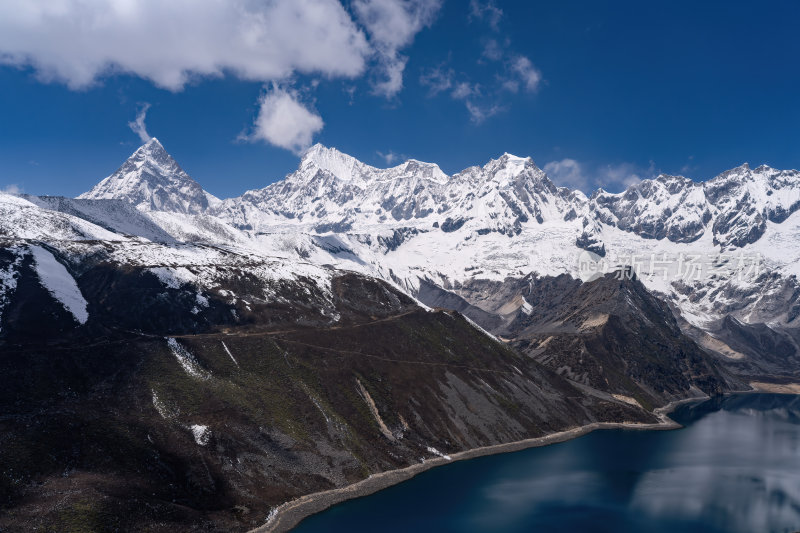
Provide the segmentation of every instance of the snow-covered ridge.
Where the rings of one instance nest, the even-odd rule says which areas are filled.
[[[366,164],[349,155],[345,154],[334,148],[326,147],[318,143],[304,153],[300,165],[300,169],[307,169],[311,172],[322,170],[343,181],[355,182],[362,187],[367,187],[371,181],[387,181],[408,176],[412,174],[419,174],[424,179],[443,183],[449,178],[436,164],[423,162],[412,159],[394,167],[386,169],[380,169]]]
[[[728,249],[739,248],[757,241],[765,233],[767,221],[780,223],[800,208],[800,173],[795,170],[777,170],[764,165],[752,170],[747,163],[727,171],[705,182],[698,183],[682,177],[662,175],[652,180],[645,180],[618,194],[611,194],[600,191],[592,196],[591,208],[603,222],[649,238],[666,238],[674,242],[692,242],[709,230],[713,235],[713,243]]]

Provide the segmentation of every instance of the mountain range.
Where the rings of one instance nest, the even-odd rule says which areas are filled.
[[[154,139],[138,149],[120,169],[78,198],[85,200],[117,199],[129,202],[176,241],[237,247],[259,255],[331,265],[384,279],[416,298],[423,280],[464,297],[478,309],[481,296],[470,294],[467,287],[480,280],[519,279],[529,275],[581,277],[583,250],[606,272],[630,265],[649,290],[670,303],[695,336],[704,333],[727,338],[726,317],[743,324],[763,324],[778,335],[797,326],[800,252],[797,236],[800,229],[800,173],[744,164],[700,184],[684,177],[663,175],[633,185],[620,194],[599,190],[587,198],[582,192],[556,186],[530,159],[505,154],[481,167],[475,166],[448,177],[437,165],[411,160],[390,169],[376,169],[332,148],[315,145],[304,154],[298,170],[276,183],[221,201],[201,189]]]
[[[1,529],[96,527],[154,530],[244,530],[262,524],[275,506],[305,494],[348,485],[374,474],[478,447],[518,441],[598,421],[656,423],[655,409],[677,400],[747,389],[754,383],[797,381],[800,358],[800,172],[742,165],[702,183],[667,174],[636,183],[621,193],[584,193],[555,185],[531,159],[507,155],[449,176],[434,164],[412,160],[388,169],[375,168],[337,150],[316,144],[303,155],[298,169],[284,179],[230,199],[215,198],[190,177],[155,138],[150,140],[109,176],[78,198],[0,194],[0,372],[6,377],[0,397]]]

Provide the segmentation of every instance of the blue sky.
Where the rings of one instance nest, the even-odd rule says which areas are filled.
[[[798,2],[542,2],[381,0],[174,1],[167,9],[157,2],[9,0],[0,5],[0,187],[35,194],[78,195],[115,170],[142,141],[129,125],[146,106],[144,125],[205,189],[223,198],[265,186],[295,169],[301,151],[312,141],[334,147],[380,167],[411,158],[436,162],[449,174],[507,152],[531,156],[560,183],[592,192],[598,185],[613,191],[661,171],[703,180],[744,162],[784,168],[800,168],[800,43],[796,29],[800,8]]]

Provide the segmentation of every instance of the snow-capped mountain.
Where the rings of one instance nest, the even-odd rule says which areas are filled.
[[[557,187],[531,159],[505,154],[481,167],[474,166],[448,177],[437,165],[412,160],[388,169],[375,168],[333,148],[315,145],[304,154],[298,169],[283,180],[234,198],[218,202],[183,171],[154,139],[135,152],[122,168],[80,198],[112,198],[130,201],[175,240],[241,247],[254,253],[331,264],[381,277],[415,294],[422,279],[448,289],[482,279],[520,278],[530,274],[579,276],[579,256],[584,249],[605,256],[606,269],[648,258],[702,257],[705,266],[698,279],[664,279],[652,264],[640,266],[638,273],[648,287],[671,300],[690,322],[701,327],[733,312],[738,319],[786,323],[793,314],[794,302],[784,301],[786,291],[798,284],[800,246],[772,246],[770,242],[791,240],[800,222],[793,215],[800,206],[800,172],[742,165],[701,184],[680,176],[662,176],[633,185],[621,193],[613,194],[600,190],[588,198],[581,192]],[[741,280],[743,265],[730,257],[735,253],[747,255],[763,272]],[[727,265],[727,275],[713,274],[710,265]],[[767,280],[758,276],[767,271],[773,275]]]
[[[157,138],[152,138],[135,152],[120,168],[89,191],[79,196],[78,199],[111,199],[126,200],[140,209],[195,214],[203,212],[220,200],[204,191],[200,185],[191,178],[166,151]]]
[[[381,278],[415,297],[431,294],[431,286],[455,294],[479,316],[504,309],[493,322],[510,320],[526,308],[521,294],[508,294],[508,301],[489,309],[482,281],[500,282],[565,274],[585,280],[586,250],[597,253],[588,257],[590,269],[600,272],[631,266],[648,289],[668,301],[685,324],[716,335],[727,316],[743,324],[767,323],[773,329],[798,327],[800,284],[800,172],[742,165],[701,184],[679,176],[662,176],[641,182],[616,195],[599,190],[588,199],[582,192],[556,186],[531,159],[505,154],[481,166],[474,166],[448,177],[437,165],[413,160],[388,169],[375,168],[333,148],[316,145],[305,153],[297,170],[281,181],[222,202],[205,191],[181,169],[155,138],[137,150],[121,168],[77,200],[4,197],[0,205],[6,219],[19,221],[5,231],[20,238],[45,240],[50,234],[63,241],[114,240],[140,243],[114,255],[143,265],[152,259],[136,259],[139,250],[153,250],[141,242],[161,243],[157,265],[185,264],[184,260],[169,261],[170,243],[184,243],[228,249],[243,257],[334,267]],[[195,277],[199,290],[210,290],[211,278]],[[123,212],[129,203],[137,208],[130,215]]]

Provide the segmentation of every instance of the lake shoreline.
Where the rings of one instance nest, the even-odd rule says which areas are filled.
[[[367,478],[347,486],[309,494],[284,503],[274,509],[264,524],[253,529],[248,533],[283,533],[291,530],[307,517],[325,510],[337,504],[353,499],[363,497],[408,480],[423,472],[452,462],[505,453],[511,453],[531,448],[540,447],[563,442],[583,436],[597,430],[613,429],[660,430],[680,429],[682,425],[669,418],[668,414],[681,405],[707,400],[708,396],[688,398],[672,402],[654,410],[653,414],[660,418],[659,423],[596,422],[543,436],[518,441],[475,448],[452,454],[448,458],[440,457],[399,469],[391,470],[371,475]]]

